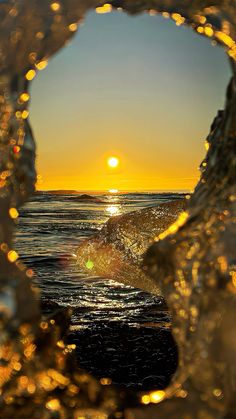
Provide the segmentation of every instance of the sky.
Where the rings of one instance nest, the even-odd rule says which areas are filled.
[[[230,76],[230,67],[222,47],[212,47],[210,40],[204,38],[185,27],[177,27],[172,21],[156,16],[142,15],[131,17],[121,12],[117,12],[101,15],[92,12],[87,15],[83,25],[69,44],[49,61],[48,67],[39,73],[33,82],[31,93],[30,119],[38,146],[37,151],[37,167],[39,176],[38,189],[66,189],[102,191],[111,189],[126,190],[192,190],[199,177],[198,167],[205,154],[204,142],[217,111],[224,106],[225,92]],[[118,168],[108,168],[107,159],[113,155],[119,159]]]

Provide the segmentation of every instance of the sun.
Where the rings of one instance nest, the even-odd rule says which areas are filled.
[[[111,194],[116,194],[120,191],[118,189],[112,188],[111,190],[110,188],[108,192]]]
[[[117,157],[111,156],[113,157],[109,157],[107,161],[108,166],[111,168],[117,168],[119,164],[119,159]]]

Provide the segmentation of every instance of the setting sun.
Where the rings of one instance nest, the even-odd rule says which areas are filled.
[[[116,194],[120,191],[117,189],[109,189],[109,193],[114,194]]]
[[[114,168],[118,167],[119,163],[119,159],[116,157],[109,157],[107,161],[107,163],[110,168]]]

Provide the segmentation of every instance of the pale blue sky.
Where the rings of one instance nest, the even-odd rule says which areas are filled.
[[[70,45],[65,48],[51,60],[47,68],[39,74],[33,83],[32,93],[31,120],[38,143],[38,161],[39,171],[44,178],[40,188],[103,189],[114,187],[120,189],[175,189],[192,188],[198,175],[197,168],[204,155],[204,141],[217,110],[223,106],[226,86],[230,76],[229,66],[223,49],[211,46],[210,40],[199,36],[188,28],[178,27],[172,22],[159,17],[144,15],[133,17],[118,12],[105,15],[89,14]],[[119,170],[110,174],[104,162],[108,156],[115,154],[122,159]]]

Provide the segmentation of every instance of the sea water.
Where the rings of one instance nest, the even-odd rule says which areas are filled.
[[[64,307],[73,308],[70,339],[77,344],[77,356],[80,367],[85,368],[99,378],[108,376],[117,384],[124,385],[133,388],[162,388],[166,386],[175,370],[177,362],[177,350],[171,335],[171,318],[162,296],[155,296],[111,280],[86,275],[79,269],[74,256],[80,243],[97,233],[110,217],[150,207],[181,198],[183,194],[171,193],[148,193],[102,194],[93,195],[91,200],[72,193],[36,193],[27,205],[21,209],[15,242],[15,246],[24,262],[35,271],[33,282],[40,288],[43,309],[46,315]]]

